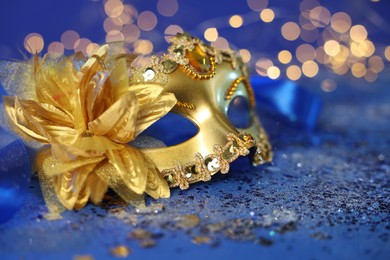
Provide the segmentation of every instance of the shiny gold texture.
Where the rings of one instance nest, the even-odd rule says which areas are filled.
[[[173,94],[164,92],[162,85],[151,83],[129,85],[127,61],[132,58],[122,53],[120,45],[103,45],[88,59],[79,54],[68,57],[46,55],[40,60],[36,58],[32,69],[26,69],[34,73],[33,79],[25,82],[26,87],[32,90],[29,98],[23,99],[16,97],[4,97],[5,109],[13,126],[25,137],[51,145],[40,151],[37,157],[37,165],[44,197],[51,212],[60,212],[64,209],[80,209],[89,201],[98,204],[109,186],[128,203],[138,203],[142,194],[146,193],[155,198],[169,197],[170,193],[168,186],[163,177],[150,159],[141,151],[127,144],[145,129],[169,111],[177,102]]]
[[[150,148],[142,150],[155,164],[164,176],[170,187],[188,188],[189,184],[200,181],[208,181],[216,172],[227,173],[229,169],[229,164],[241,156],[250,156],[254,165],[262,164],[272,160],[271,148],[266,134],[255,112],[255,105],[253,91],[249,82],[247,68],[237,54],[229,49],[222,51],[207,45],[196,38],[192,38],[187,34],[179,34],[171,39],[171,45],[168,49],[168,53],[164,54],[160,60],[152,66],[155,71],[163,71],[161,61],[169,59],[183,69],[175,69],[169,73],[165,73],[168,82],[164,84],[165,91],[175,94],[177,100],[193,105],[197,109],[184,109],[179,105],[175,106],[172,111],[188,119],[197,126],[198,132],[195,136],[181,143],[168,147]],[[201,80],[196,79],[183,68],[189,66],[191,58],[185,53],[198,49],[203,50],[209,58],[215,58],[215,75]],[[236,129],[227,118],[227,113],[230,103],[235,96],[242,96],[248,99],[251,105],[250,115],[252,123],[247,129]],[[200,53],[201,60],[205,59],[204,53]]]

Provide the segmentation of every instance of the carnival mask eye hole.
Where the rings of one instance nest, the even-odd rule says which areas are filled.
[[[243,96],[235,96],[231,101],[227,110],[227,116],[230,122],[237,128],[243,129],[248,128],[251,124],[251,109],[248,98]]]
[[[172,112],[170,112],[146,129],[142,134],[143,135],[149,136],[161,141],[167,146],[171,146],[179,144],[187,140],[196,135],[199,131],[198,127],[194,124],[188,119],[182,116]]]

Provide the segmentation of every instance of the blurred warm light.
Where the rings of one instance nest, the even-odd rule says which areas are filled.
[[[389,62],[390,60],[390,46],[387,46],[384,53],[385,57]]]
[[[319,70],[318,64],[315,62],[311,60],[307,60],[309,61],[304,62],[302,66],[302,71],[305,76],[310,78],[314,77],[318,74]]]
[[[48,48],[48,52],[54,54],[60,55],[64,54],[64,45],[60,42],[53,42],[49,44]]]
[[[366,72],[366,68],[364,64],[362,63],[354,63],[351,68],[351,71],[354,77],[355,76],[356,78],[360,78],[365,76]]]
[[[110,32],[106,35],[106,41],[107,43],[111,42],[124,41],[125,37],[124,36],[120,31],[115,30]]]
[[[332,57],[334,61],[341,63],[344,63],[348,58],[350,53],[349,49],[345,46],[344,45],[340,45],[340,50],[337,54]]]
[[[275,66],[272,66],[267,69],[267,74],[269,78],[273,79],[277,79],[280,75],[280,70],[279,68]]]
[[[318,39],[319,35],[319,32],[317,28],[315,28],[311,30],[301,29],[300,36],[303,41],[308,42],[314,42]]]
[[[122,20],[124,24],[129,24],[134,22],[138,16],[138,12],[136,8],[134,6],[127,4],[125,5],[124,6],[124,10],[121,16],[120,17]],[[122,17],[125,16],[126,16],[126,18]]]
[[[287,50],[283,50],[278,53],[278,59],[280,62],[284,64],[288,64],[292,59],[292,54]]]
[[[211,43],[212,46],[220,49],[225,49],[229,48],[229,44],[227,40],[223,37],[218,37],[217,40]]]
[[[371,71],[376,73],[380,73],[384,68],[384,63],[381,57],[379,56],[373,56],[368,59],[368,65]]]
[[[44,41],[42,35],[41,35],[37,33],[29,33],[25,38],[24,42],[24,46],[27,51],[32,54],[37,54],[41,52],[43,50],[44,46]]]
[[[323,46],[321,46],[316,49],[316,58],[317,62],[321,63],[322,64],[328,64],[330,61],[330,57],[326,54]]]
[[[118,22],[122,20],[119,19],[111,18],[112,17],[108,17],[104,20],[103,27],[106,33],[108,33],[115,30],[120,31],[122,28],[123,24]]]
[[[243,61],[243,62],[247,63],[249,62],[251,58],[251,54],[249,50],[245,49],[240,49],[239,52],[240,55]]]
[[[308,11],[306,10],[311,10],[316,7],[321,5],[320,4],[317,0],[303,0],[302,2],[301,0],[300,7],[300,11],[303,12]]]
[[[316,52],[313,46],[312,46],[308,44],[301,44],[296,50],[296,58],[302,63],[309,60],[314,60],[315,58]]]
[[[91,45],[91,41],[89,39],[85,38],[81,38],[77,40],[74,45],[74,51],[77,52],[82,52],[83,54],[87,54],[87,48],[90,43]]]
[[[128,24],[124,26],[121,31],[125,38],[125,41],[130,42],[134,42],[139,39],[141,33],[139,29],[136,25],[132,24]]]
[[[350,36],[352,40],[357,42],[366,40],[366,39],[368,35],[366,28],[362,25],[355,25],[351,27],[350,32]]]
[[[322,6],[317,6],[311,10],[309,15],[310,17],[311,23],[315,26],[319,28],[323,28],[327,26],[329,23],[331,19],[331,15],[328,9]]]
[[[316,29],[316,26],[313,25],[310,20],[310,12],[308,11],[303,11],[299,16],[299,24],[301,25],[302,29],[307,30],[312,30]]]
[[[267,71],[272,65],[273,67],[273,63],[270,59],[264,58],[260,58],[256,63],[256,70],[259,75],[263,76],[267,76]]]
[[[274,11],[271,9],[267,8],[263,10],[260,13],[260,19],[264,22],[269,23],[273,21],[275,17]]]
[[[289,79],[294,81],[299,79],[301,77],[302,73],[300,68],[296,65],[292,65],[288,67],[286,71],[287,76]]]
[[[100,46],[96,43],[91,43],[87,46],[86,51],[86,52],[88,56],[92,56],[99,47]]]
[[[134,49],[135,53],[146,55],[151,53],[153,50],[153,43],[151,41],[147,40],[137,40],[134,44]]]
[[[331,19],[331,26],[333,30],[339,33],[345,33],[350,29],[351,25],[352,22],[350,17],[347,13],[343,12],[338,12],[333,15]]]
[[[357,42],[352,42],[350,46],[352,54],[357,57],[369,57],[374,54],[375,50],[375,46],[374,45],[371,41],[367,40],[363,40],[365,41]]]
[[[137,24],[140,29],[144,31],[150,31],[154,29],[157,24],[157,18],[155,14],[153,12],[149,11],[145,11],[141,13],[140,13],[137,19]]]
[[[347,73],[349,71],[349,67],[347,63],[338,63],[334,64],[333,62],[332,67],[333,72],[339,75],[343,75]]]
[[[179,5],[177,0],[158,0],[157,7],[158,12],[162,15],[168,17],[175,15],[179,8]]]
[[[213,42],[217,40],[218,38],[218,32],[216,28],[214,27],[210,28],[209,28],[205,30],[204,34],[204,38],[208,41]]]
[[[62,44],[63,44],[65,49],[70,50],[74,48],[74,45],[76,41],[80,38],[78,33],[77,32],[72,30],[69,30],[62,33],[60,40]]]
[[[326,92],[330,92],[334,91],[337,87],[337,83],[334,80],[330,79],[326,79],[321,82],[321,89]]]
[[[247,3],[250,8],[254,11],[259,11],[267,7],[268,3],[268,0],[247,0]]]
[[[366,74],[364,76],[365,80],[371,83],[372,82],[373,82],[378,78],[378,74],[372,70],[370,69],[369,68],[366,72]]]
[[[333,40],[329,40],[325,42],[324,47],[325,53],[330,56],[336,56],[340,51],[340,45],[337,41]]]
[[[243,18],[239,15],[234,15],[230,17],[229,22],[230,26],[234,28],[238,28],[242,26],[243,22]]]
[[[168,42],[170,38],[174,36],[179,33],[183,33],[183,29],[180,26],[176,25],[170,25],[165,29],[164,33],[166,42],[167,41]]]
[[[124,9],[124,7],[123,3],[119,0],[109,0],[105,3],[104,7],[106,14],[110,17],[117,17],[121,15]]]
[[[293,22],[288,22],[284,24],[281,29],[282,36],[287,40],[292,41],[296,40],[299,36],[300,34],[300,30],[299,25]]]

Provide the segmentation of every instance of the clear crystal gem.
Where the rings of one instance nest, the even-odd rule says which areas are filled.
[[[219,158],[214,158],[214,159],[210,161],[207,165],[208,170],[212,172],[218,169],[219,169],[220,165],[220,163],[218,159]]]
[[[154,70],[151,68],[146,68],[143,74],[142,74],[145,81],[149,81],[153,79],[154,78],[156,74]]]

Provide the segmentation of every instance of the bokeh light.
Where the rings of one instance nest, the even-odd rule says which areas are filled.
[[[339,33],[346,33],[350,28],[352,23],[351,20],[350,16],[346,13],[342,12],[338,12],[333,15],[331,19],[331,26],[333,30]]]
[[[248,63],[249,62],[251,58],[251,54],[249,50],[245,49],[240,49],[239,52],[240,56],[241,56],[244,63]]]
[[[366,39],[368,35],[366,28],[362,25],[355,25],[351,27],[350,32],[350,36],[352,40],[357,42],[366,40]]]
[[[292,59],[292,54],[287,50],[283,50],[278,53],[278,59],[281,63],[286,64],[290,63],[290,62]]]
[[[124,26],[121,31],[125,39],[125,41],[129,42],[133,42],[139,39],[141,33],[139,29],[136,25],[132,24],[128,24]]]
[[[385,50],[384,54],[386,59],[389,61],[390,61],[390,46],[387,46],[385,49]]]
[[[229,48],[229,44],[227,40],[223,37],[218,37],[217,40],[216,40],[210,44],[213,46],[220,49],[225,49]]]
[[[153,43],[151,41],[147,40],[137,40],[134,44],[134,52],[140,54],[145,55],[150,54],[153,50]]]
[[[264,76],[268,76],[267,71],[272,65],[273,67],[273,63],[270,59],[264,58],[260,58],[256,63],[256,71],[259,75]]]
[[[44,46],[44,41],[42,35],[37,33],[30,33],[25,37],[24,44],[24,48],[31,54],[37,54],[41,52],[43,50]]]
[[[304,62],[302,66],[302,71],[305,76],[310,78],[314,77],[318,74],[319,70],[318,64],[315,62],[311,60],[307,60],[309,61]]]
[[[170,38],[174,36],[178,33],[182,33],[184,32],[182,28],[178,25],[170,25],[165,29],[164,34],[165,40],[168,42]]]
[[[204,34],[204,38],[208,41],[213,42],[217,40],[218,38],[218,32],[216,28],[214,27],[210,28],[209,28],[205,30]]]
[[[316,55],[316,51],[315,51],[314,47],[308,44],[301,44],[296,50],[296,58],[302,63],[309,60],[314,60]]]
[[[140,13],[137,19],[137,24],[140,29],[144,31],[150,31],[154,29],[156,27],[157,23],[157,18],[155,14],[153,12],[149,11],[145,11],[141,13]]]
[[[334,80],[330,79],[326,79],[321,82],[321,89],[325,92],[332,92],[337,88],[337,84]]]
[[[179,9],[179,5],[177,0],[158,0],[157,5],[157,9],[160,14],[167,17],[170,17],[176,14],[176,13]]]
[[[252,9],[254,11],[259,11],[267,7],[268,3],[268,0],[247,0],[247,3],[250,9]]]
[[[284,24],[281,29],[282,36],[287,40],[292,41],[296,40],[299,36],[300,34],[300,30],[299,25],[293,22],[288,22]]]
[[[64,53],[64,45],[60,42],[53,42],[49,44],[48,48],[48,52],[52,54],[59,55],[63,55]]]
[[[326,27],[329,23],[331,19],[331,15],[328,9],[322,6],[318,6],[316,7],[315,7],[311,10],[309,15],[311,22],[315,27],[322,28]]]
[[[79,34],[75,31],[73,30],[69,30],[62,33],[60,40],[61,38],[61,43],[63,44],[65,49],[70,50],[74,48],[74,45],[76,41],[80,38]]]
[[[325,42],[324,47],[325,53],[330,56],[336,56],[340,51],[340,45],[337,41],[333,40],[328,40],[330,41]]]
[[[279,68],[275,66],[272,66],[267,69],[267,74],[269,78],[273,79],[277,79],[280,75],[280,70]]]
[[[301,77],[302,73],[300,67],[299,67],[296,65],[292,65],[288,67],[286,71],[287,77],[291,80],[295,81],[299,79]]]
[[[122,13],[124,9],[124,7],[123,3],[119,0],[109,0],[105,3],[104,7],[106,14],[110,17],[119,17]]]
[[[260,12],[260,18],[263,22],[268,23],[272,22],[274,20],[275,16],[275,14],[273,10],[268,8],[265,9]]]
[[[243,18],[239,15],[234,15],[230,17],[229,22],[230,26],[234,28],[238,28],[242,26],[243,22]]]

